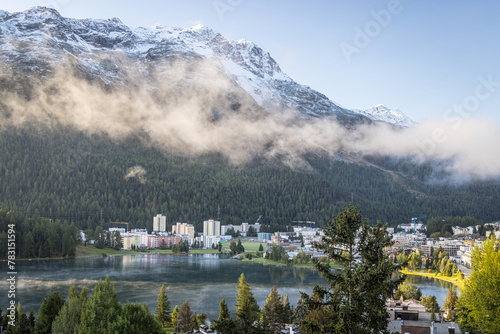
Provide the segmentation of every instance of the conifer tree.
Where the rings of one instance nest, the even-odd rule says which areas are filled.
[[[261,321],[264,328],[267,332],[273,334],[280,333],[283,328],[284,330],[284,313],[283,302],[278,294],[276,286],[274,286],[271,291],[262,310],[261,315]]]
[[[245,334],[250,333],[253,323],[259,319],[259,307],[252,293],[249,285],[246,281],[244,274],[242,273],[238,281],[237,291],[238,291],[236,309],[237,322],[242,333]]]
[[[289,298],[287,294],[283,305],[284,316],[284,320],[283,318],[284,323],[291,323],[291,320],[293,311],[290,305]]]
[[[54,320],[65,303],[61,296],[59,292],[55,291],[50,295],[46,298],[44,298],[40,307],[39,311],[38,316],[35,323],[35,333],[50,333],[52,330],[52,324]]]
[[[110,332],[109,326],[118,321],[118,319],[121,315],[122,307],[117,298],[114,286],[110,281],[109,276],[106,277],[103,283],[100,279],[94,289],[94,294],[89,297],[82,310],[81,319],[79,330],[80,334],[106,333]]]
[[[155,313],[155,318],[158,323],[164,328],[168,326],[171,322],[171,316],[170,303],[166,294],[164,285],[163,283],[157,300],[157,305],[154,315]]]
[[[178,324],[178,318],[180,311],[180,310],[178,306],[179,305],[175,305],[175,306],[171,314],[171,324],[176,327]]]
[[[182,332],[186,332],[191,330],[192,329],[193,321],[193,313],[190,306],[189,301],[190,300],[186,300],[181,306],[181,308],[179,314],[178,322],[178,326]]]
[[[74,285],[72,285],[68,295],[68,299],[60,311],[58,315],[55,319],[52,325],[52,334],[70,334],[75,333],[81,321],[81,317],[82,309],[85,303],[86,299],[81,298],[78,294]]]
[[[374,226],[369,226],[360,213],[353,205],[338,214],[333,221],[329,221],[323,232],[322,242],[315,244],[316,249],[321,251],[334,261],[342,265],[342,271],[331,272],[329,262],[323,263],[315,259],[314,266],[327,280],[329,287],[325,288],[318,285],[314,287],[312,296],[302,294],[309,311],[301,328],[305,333],[322,332],[345,333],[386,333],[389,319],[385,306],[386,298],[390,297],[400,281],[399,279],[391,280],[391,275],[398,267],[390,261],[384,252],[384,247],[392,245],[392,240],[386,232],[386,227],[379,222]],[[359,242],[355,241],[359,231]]]
[[[225,299],[222,299],[219,304],[219,310],[220,310],[218,318],[215,322],[211,327],[212,328],[223,334],[234,334],[237,332],[235,320],[231,319],[227,304],[226,305]]]

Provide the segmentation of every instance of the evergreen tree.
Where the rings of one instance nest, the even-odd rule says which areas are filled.
[[[171,322],[171,318],[170,303],[167,297],[164,284],[163,283],[157,300],[157,306],[155,312],[155,318],[158,323],[164,328],[168,326]]]
[[[241,242],[241,239],[238,239],[237,249],[237,253],[239,254],[245,252],[245,249]]]
[[[296,324],[302,324],[305,319],[306,316],[308,311],[306,306],[304,302],[302,296],[298,301],[296,307],[293,309],[292,314],[292,322]]]
[[[287,324],[291,322],[293,310],[292,309],[289,300],[288,295],[286,295],[285,300],[283,306],[284,315],[283,322]]]
[[[71,334],[76,333],[81,320],[82,309],[85,304],[86,300],[86,296],[82,298],[76,291],[76,290],[73,284],[70,289],[67,302],[64,305],[58,315],[53,322],[52,331],[53,334]],[[81,292],[84,292],[83,288]]]
[[[242,273],[238,281],[237,291],[236,318],[240,329],[243,334],[250,333],[253,323],[259,319],[259,307],[252,293],[249,285],[246,281],[244,274]]]
[[[122,249],[123,247],[123,241],[121,235],[119,231],[114,231],[113,239],[114,243],[114,248],[118,250]]]
[[[171,324],[175,327],[179,326],[178,325],[178,319],[180,311],[179,307],[176,304],[171,314]]]
[[[193,313],[192,311],[188,300],[186,300],[181,306],[181,308],[179,314],[178,322],[178,326],[182,332],[186,332],[191,330],[192,329],[193,319]]]
[[[272,288],[272,289],[261,312],[261,321],[265,330],[269,333],[274,334],[280,333],[283,328],[284,330],[284,313],[283,302],[278,294],[276,286]]]
[[[105,281],[100,280],[94,288],[94,294],[90,296],[82,311],[81,318],[81,323],[79,329],[79,334],[109,333],[113,332],[111,326],[116,322],[121,314],[122,307],[117,298],[114,286],[110,281],[109,276],[106,276]]]
[[[59,292],[56,291],[43,300],[38,313],[38,316],[35,323],[35,333],[39,334],[46,333],[51,333],[52,329],[52,324],[54,320],[63,306],[65,302],[62,298]]]
[[[220,310],[218,318],[211,327],[222,334],[236,334],[237,330],[235,320],[231,319],[227,304],[226,305],[225,299],[222,299],[219,304],[219,310]]]
[[[329,222],[323,231],[322,242],[314,244],[316,248],[323,251],[330,259],[342,265],[342,271],[331,272],[329,264],[314,260],[314,266],[327,280],[329,288],[315,286],[313,290],[313,297],[303,294],[309,311],[302,328],[305,332],[310,333],[316,332],[319,325],[322,332],[363,333],[386,333],[389,320],[385,305],[386,299],[392,296],[394,290],[401,281],[390,279],[392,273],[396,271],[398,267],[392,263],[384,253],[384,248],[393,244],[390,236],[386,234],[386,227],[379,222],[374,226],[369,226],[357,209],[352,205],[337,215],[334,220]],[[360,256],[360,261],[355,261],[355,255]],[[359,243],[355,241],[359,230]]]
[[[31,309],[28,317],[30,323],[30,327],[33,329],[34,329],[36,320],[33,309]],[[1,309],[0,311],[0,316],[1,314]]]

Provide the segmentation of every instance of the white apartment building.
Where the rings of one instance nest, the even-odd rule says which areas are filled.
[[[153,219],[153,232],[166,232],[166,218],[165,216],[161,214],[157,214]]]
[[[172,234],[175,235],[175,234],[186,235],[188,236],[188,240],[190,240],[194,239],[195,235],[195,230],[193,225],[191,224],[177,222],[175,225],[172,225]]]
[[[248,231],[251,226],[257,234],[260,230],[261,224],[259,223],[251,224],[247,223],[243,223],[240,225],[234,225],[230,224],[221,226],[221,235],[226,235],[228,230],[231,228],[233,228],[235,232],[239,232],[243,234],[244,234]]]
[[[217,236],[221,235],[221,228],[220,221],[216,221],[212,219],[203,222],[203,235],[206,236]]]

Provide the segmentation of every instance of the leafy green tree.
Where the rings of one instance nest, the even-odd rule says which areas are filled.
[[[456,305],[458,298],[456,290],[453,286],[453,288],[449,287],[448,292],[443,305],[443,308],[449,310],[455,310]]]
[[[277,262],[281,261],[283,257],[286,253],[285,249],[281,246],[277,245],[273,245],[271,249],[270,255],[270,259]]]
[[[437,301],[436,296],[432,295],[426,296],[428,295],[424,295],[421,299],[421,304],[427,308],[427,312],[436,313],[438,313],[440,310],[439,305]]]
[[[141,304],[135,303],[128,303],[122,308],[121,313],[114,323],[109,324],[109,333],[140,333],[163,334],[164,332],[161,325],[156,321],[154,317],[150,312],[146,303]]]
[[[422,260],[421,256],[419,252],[412,252],[408,258],[408,268],[412,271],[420,270],[422,265]]]
[[[178,326],[182,332],[186,332],[191,330],[192,329],[193,321],[193,313],[192,311],[188,300],[186,300],[181,306],[178,319]]]
[[[452,263],[450,259],[448,259],[444,268],[443,273],[444,276],[451,277],[453,274],[453,269],[454,264]]]
[[[408,264],[408,258],[404,252],[398,255],[397,259],[398,265],[399,263],[401,267],[406,267]]]
[[[261,321],[265,330],[269,333],[274,334],[280,333],[283,328],[284,330],[284,309],[282,301],[278,294],[276,286],[272,288],[272,289],[261,312]]]
[[[230,243],[230,248],[229,246],[230,251],[230,255],[232,256],[238,254],[238,250],[236,242],[232,241]]]
[[[55,291],[50,295],[46,298],[44,298],[40,307],[37,318],[35,324],[35,333],[39,334],[44,333],[51,333],[52,329],[52,323],[59,313],[65,302],[62,298],[59,292]]]
[[[472,333],[500,333],[500,244],[495,238],[491,238],[482,243],[481,246],[476,246],[472,252],[471,267],[471,273],[458,299],[456,310],[459,323],[463,331],[468,331]]]
[[[308,333],[320,332],[349,333],[386,333],[389,319],[385,304],[386,299],[392,296],[394,290],[402,279],[390,279],[392,274],[399,268],[390,261],[384,252],[384,248],[393,244],[391,237],[386,232],[386,227],[379,222],[374,226],[369,226],[357,209],[353,205],[338,214],[333,221],[329,221],[323,232],[322,242],[315,244],[316,249],[323,251],[330,259],[342,265],[342,271],[331,271],[329,263],[324,263],[314,260],[314,266],[327,280],[329,288],[314,286],[312,298],[306,294],[302,294],[309,311],[301,328]],[[360,230],[359,242],[355,241]],[[358,262],[356,256],[360,257]]]
[[[164,328],[168,326],[171,322],[171,316],[170,303],[166,294],[164,285],[163,283],[159,294],[157,300],[157,306],[155,312],[155,318],[158,323]]]
[[[255,321],[259,320],[259,313],[260,309],[251,291],[250,287],[245,278],[244,274],[242,273],[239,278],[238,282],[237,291],[236,318],[240,329],[243,334],[250,333],[252,326]]]
[[[293,262],[299,264],[306,264],[310,262],[311,257],[308,255],[303,251],[302,251],[294,257]]]
[[[421,297],[421,293],[420,289],[413,285],[409,284],[406,282],[402,282],[398,287],[395,292],[396,298],[400,299],[402,296],[404,300],[411,299],[420,300],[422,296]]]

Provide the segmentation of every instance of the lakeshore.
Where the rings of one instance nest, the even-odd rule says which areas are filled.
[[[400,270],[399,272],[402,274],[418,276],[436,279],[448,282],[458,287],[458,288],[462,288],[466,279],[462,279],[462,280],[458,278],[457,274],[453,274],[453,276],[451,277],[443,276],[442,274],[432,271],[434,272],[423,272],[422,270],[418,271]]]

